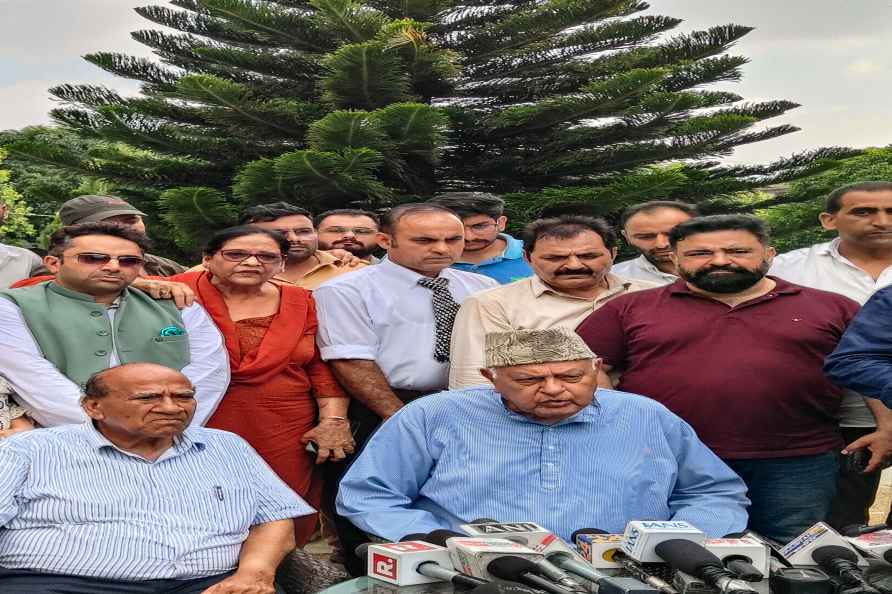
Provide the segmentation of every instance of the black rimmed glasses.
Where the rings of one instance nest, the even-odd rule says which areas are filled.
[[[219,252],[222,258],[227,261],[236,263],[240,263],[252,257],[262,264],[267,265],[276,264],[282,261],[282,254],[271,252],[255,252],[244,250],[239,250],[233,249],[231,250],[222,250]]]

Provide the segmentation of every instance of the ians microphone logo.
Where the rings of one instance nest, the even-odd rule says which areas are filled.
[[[373,573],[380,576],[391,579],[396,579],[397,575],[397,559],[377,553],[373,553],[372,561]]]

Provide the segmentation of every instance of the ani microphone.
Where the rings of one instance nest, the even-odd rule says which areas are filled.
[[[715,587],[723,594],[751,594],[757,592],[754,588],[724,567],[721,560],[702,546],[689,540],[676,539],[662,541],[656,545],[655,550],[656,554],[668,563],[672,568],[698,578]]]
[[[657,589],[634,578],[608,576],[598,571],[592,566],[577,560],[565,552],[556,552],[546,556],[550,562],[564,570],[597,584],[599,594],[657,594]]]

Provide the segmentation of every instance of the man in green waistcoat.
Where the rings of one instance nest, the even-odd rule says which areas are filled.
[[[51,238],[45,264],[56,279],[38,285],[0,291],[0,372],[16,390],[17,400],[40,425],[51,426],[86,421],[79,402],[84,382],[95,372],[124,363],[150,362],[181,370],[196,388],[197,409],[192,423],[204,424],[227,389],[229,380],[229,362],[222,336],[203,308],[197,302],[179,311],[171,300],[154,300],[143,292],[129,288],[143,267],[148,238],[129,228],[100,221],[61,228]]]

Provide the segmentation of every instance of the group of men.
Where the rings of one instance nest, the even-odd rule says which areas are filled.
[[[892,444],[892,333],[885,331],[892,304],[892,202],[892,183],[866,182],[831,193],[820,224],[839,235],[834,241],[777,256],[761,221],[744,215],[701,216],[692,205],[659,200],[630,207],[621,218],[622,237],[642,255],[614,266],[619,238],[604,220],[575,214],[533,221],[518,239],[505,233],[504,202],[489,194],[460,191],[378,212],[335,210],[316,216],[285,202],[247,208],[241,222],[281,232],[290,245],[277,281],[312,289],[319,316],[319,350],[352,400],[349,415],[359,452],[346,462],[326,464],[328,494],[349,570],[362,572],[351,550],[370,536],[392,539],[485,517],[541,523],[562,537],[583,526],[617,532],[632,519],[685,519],[716,537],[749,528],[783,543],[820,519],[839,526],[864,522]],[[122,592],[273,592],[275,567],[290,546],[286,519],[312,513],[237,437],[201,427],[227,388],[229,367],[220,333],[184,286],[162,280],[185,267],[146,253],[144,214],[117,197],[83,196],[68,202],[59,214],[66,226],[54,235],[43,262],[26,251],[4,245],[0,273],[4,286],[24,285],[0,292],[0,369],[17,423],[0,424],[0,579],[7,591],[91,592],[106,581]],[[871,454],[866,469],[850,462],[862,448]]]

